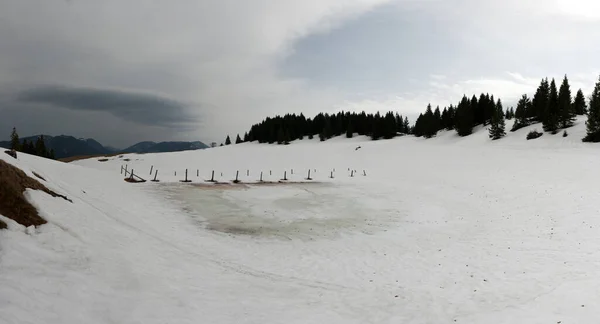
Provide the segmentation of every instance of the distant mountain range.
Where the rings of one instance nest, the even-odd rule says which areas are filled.
[[[54,150],[56,159],[76,156],[95,155],[122,153],[150,153],[169,152],[204,149],[209,147],[200,141],[190,142],[175,141],[171,142],[153,142],[147,141],[138,143],[122,150],[106,146],[104,146],[94,139],[84,139],[66,135],[54,136],[44,135],[44,141],[47,148]],[[21,138],[21,141],[36,141],[39,135]],[[10,141],[0,141],[0,147],[6,148],[10,147]]]

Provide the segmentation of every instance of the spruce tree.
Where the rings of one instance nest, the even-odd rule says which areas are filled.
[[[424,133],[425,123],[423,114],[419,114],[418,118],[416,119],[415,124],[413,129],[413,133],[416,137],[420,137],[424,135]]]
[[[244,135],[243,143],[244,142],[248,142],[252,141],[250,139],[249,133],[247,131]]]
[[[409,134],[411,130],[410,131],[410,126],[408,118],[405,115],[403,123],[403,131],[405,134]]]
[[[434,112],[434,127],[436,134],[439,130],[443,129],[442,124],[442,120],[440,111],[439,106],[437,106]]]
[[[558,106],[559,128],[567,128],[573,126],[575,119],[575,113],[574,108],[572,104],[572,100],[570,87],[568,81],[566,74],[565,76],[559,90],[558,97]]]
[[[11,138],[11,147],[10,147],[12,150],[19,151],[21,150],[21,145],[18,133],[17,132],[15,127],[13,127],[10,138]]]
[[[285,134],[282,126],[278,129],[277,136],[277,144],[283,144],[285,141]]]
[[[505,125],[504,114],[500,98],[498,100],[494,113],[491,118],[489,132],[489,136],[492,140],[496,140],[501,138],[506,135],[505,129]]]
[[[587,113],[587,109],[586,100],[583,93],[581,89],[579,89],[576,95],[574,100],[573,105],[574,110],[577,115],[583,115]]]
[[[424,135],[426,138],[430,138],[434,136],[437,132],[436,127],[436,120],[430,104],[429,104],[424,115],[425,126],[424,131]]]
[[[586,122],[586,129],[587,133],[583,140],[585,142],[600,142],[600,79],[596,83],[594,89],[590,97],[588,113],[588,118]]]
[[[230,145],[231,143],[231,141],[229,136],[228,134],[225,141],[225,145]]]
[[[346,133],[346,138],[352,138],[353,136],[354,131],[353,126],[351,121],[350,120],[347,126]]]
[[[241,139],[239,134],[237,134],[236,140],[235,144],[239,144],[242,143],[242,139]]]
[[[558,94],[554,78],[551,80],[550,87],[550,92],[547,103],[546,110],[543,116],[543,127],[544,131],[551,132],[552,134],[556,134],[559,124],[559,109]]]
[[[448,109],[448,124],[446,125],[446,129],[449,130],[453,130],[455,126],[455,108],[452,106],[454,105],[450,105]]]
[[[459,136],[467,136],[472,134],[474,116],[472,110],[471,104],[468,98],[464,95],[456,110],[455,124],[455,128]]]
[[[550,88],[547,77],[540,82],[540,83],[533,98],[530,111],[528,111],[527,117],[533,117],[538,121],[542,121],[542,122],[546,119],[545,114],[546,114],[550,96]]]
[[[49,154],[47,149],[46,148],[45,141],[43,135],[40,135],[37,140],[35,144],[35,155],[42,157],[48,157]]]

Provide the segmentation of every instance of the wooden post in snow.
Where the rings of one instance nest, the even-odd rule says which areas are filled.
[[[260,177],[260,182],[263,182],[263,173],[261,170]]]
[[[160,181],[158,180],[157,179],[158,170],[155,170],[155,172],[154,179],[151,181],[156,182]]]
[[[153,167],[153,165],[152,165],[150,170],[149,175],[152,175]]]
[[[332,179],[335,177],[333,175],[334,171],[331,171],[331,173],[330,178]]]
[[[310,177],[311,173],[311,171],[309,168],[308,173],[308,175],[306,179],[307,180],[312,180],[311,175]]]
[[[236,171],[236,179],[232,182],[236,183],[239,183],[240,182],[239,179],[239,171],[240,170]]]

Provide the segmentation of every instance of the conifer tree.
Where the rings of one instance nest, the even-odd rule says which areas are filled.
[[[577,115],[583,115],[587,113],[587,109],[586,100],[583,93],[581,89],[579,89],[576,95],[574,100],[573,105],[574,110]]]
[[[239,144],[243,142],[242,141],[239,134],[237,134],[236,140],[235,144]]]
[[[252,141],[250,139],[249,133],[247,131],[244,135],[243,143],[244,142],[248,142]]]
[[[226,137],[225,144],[226,145],[230,145],[231,143],[231,141],[229,135]]]
[[[559,90],[558,97],[558,106],[559,128],[567,128],[573,126],[575,119],[575,113],[574,108],[572,104],[572,100],[570,87],[568,81],[567,76],[565,75],[562,83]]]
[[[11,134],[11,147],[10,147],[12,150],[19,151],[21,150],[21,145],[18,133],[17,132],[15,127],[13,127]]]
[[[405,115],[403,123],[403,133],[408,134],[410,133],[410,126],[408,118]]]
[[[552,132],[552,134],[556,134],[559,124],[559,110],[558,112],[559,105],[558,98],[558,94],[554,78],[551,80],[550,87],[550,93],[548,98],[548,102],[546,107],[546,111],[543,117],[543,127],[544,131]]]
[[[37,156],[44,157],[48,157],[48,151],[46,148],[46,147],[43,135],[40,135],[37,140],[35,144],[35,153]]]
[[[454,105],[450,105],[448,109],[448,124],[446,125],[446,129],[449,130],[453,130],[455,126],[455,108],[452,106]]]
[[[540,83],[533,98],[530,111],[528,112],[527,117],[532,117],[539,121],[543,121],[546,119],[545,114],[546,114],[550,96],[550,88],[547,77],[540,82]]]
[[[459,136],[467,136],[472,134],[474,116],[472,110],[472,106],[468,98],[464,95],[456,110],[455,124],[455,128]]]
[[[437,106],[434,112],[434,124],[433,122],[435,132],[437,133],[439,130],[443,129],[442,124],[442,120],[440,111],[439,106]]]
[[[346,133],[346,138],[352,138],[353,136],[354,131],[352,123],[350,120],[347,126]]]
[[[426,111],[424,115],[424,122],[425,120],[424,127],[425,125],[424,131],[424,135],[426,138],[430,138],[434,136],[437,132],[436,127],[436,122],[435,117],[430,104],[428,104]]]
[[[416,119],[415,124],[413,129],[413,133],[416,137],[420,137],[424,135],[424,118],[423,114],[419,114],[418,118]]]
[[[518,101],[516,110],[514,115],[515,121],[511,130],[513,132],[519,129],[528,125],[529,124],[528,119],[528,112],[531,106],[531,102],[527,95],[528,94],[523,94],[520,100]]]
[[[504,114],[500,98],[498,100],[494,113],[491,118],[489,132],[489,136],[492,140],[496,140],[501,138],[506,135],[505,131],[505,127]]]
[[[277,144],[283,144],[285,141],[285,135],[284,131],[282,127],[281,126],[278,130],[277,135]]]
[[[583,140],[585,142],[600,142],[600,79],[596,83],[594,89],[590,97],[588,113],[588,118],[586,122],[586,135]]]

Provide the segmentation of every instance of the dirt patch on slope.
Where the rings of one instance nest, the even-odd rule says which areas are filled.
[[[35,207],[28,202],[24,195],[24,191],[28,188],[36,190],[40,190],[54,197],[60,197],[71,202],[67,197],[56,193],[46,187],[35,179],[30,177],[18,168],[0,159],[0,214],[11,219],[24,226],[38,226],[46,223],[46,220],[40,217]],[[0,221],[0,228],[6,228],[6,224]]]

